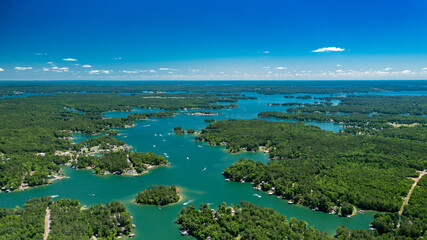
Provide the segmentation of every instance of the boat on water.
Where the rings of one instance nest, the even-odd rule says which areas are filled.
[[[255,196],[259,198],[263,197],[262,196],[258,194],[253,194],[253,196]]]
[[[208,168],[205,167],[202,171],[202,172],[206,170]]]
[[[153,145],[154,149],[156,146],[157,145]]]
[[[53,195],[50,197],[54,198],[59,197],[59,195]]]
[[[185,158],[188,160],[189,160],[189,157]]]

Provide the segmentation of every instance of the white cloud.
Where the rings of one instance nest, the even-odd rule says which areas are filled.
[[[114,60],[121,60],[123,58],[121,57],[115,57]]]
[[[159,68],[160,71],[175,71],[178,69],[168,68]]]
[[[400,73],[405,74],[411,73],[411,71],[409,70],[404,70]]]
[[[69,68],[67,67],[59,67],[55,66],[50,69],[54,72],[69,72]]]
[[[138,73],[138,71],[132,71],[124,70],[121,72],[131,74]]]
[[[392,68],[388,67],[383,70],[388,71],[392,70]]]
[[[3,68],[0,68],[0,72],[5,71]]]
[[[268,66],[266,66],[262,68],[266,69],[270,69],[270,67]]]
[[[427,71],[427,67],[421,69],[424,71]]]
[[[284,67],[280,67],[282,66],[278,67],[277,67],[273,69],[280,70],[284,70],[288,68]]]
[[[44,71],[49,71],[51,69],[44,67],[41,69]]]
[[[336,70],[337,73],[342,73],[344,71],[340,70]]]
[[[48,54],[46,53],[35,53],[35,55],[39,56],[46,55]]]
[[[346,50],[344,48],[330,47],[324,47],[322,48],[321,48],[311,51],[316,53],[323,52],[341,52]]]
[[[269,54],[271,52],[267,51],[264,51],[263,54]]]
[[[30,70],[33,68],[31,67],[17,67],[13,68],[16,70],[22,70],[20,71],[25,70]]]
[[[91,68],[93,66],[89,65],[84,65],[81,67],[86,68]]]
[[[92,70],[87,73],[92,74],[100,74],[101,73],[105,74],[109,74],[112,72],[109,70]]]
[[[335,66],[340,67],[343,65],[338,64]]]
[[[79,61],[77,59],[71,58],[65,58],[61,60],[65,61]]]

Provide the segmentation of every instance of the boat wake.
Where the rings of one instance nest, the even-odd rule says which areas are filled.
[[[194,202],[194,200],[190,200],[182,204],[185,206],[189,204],[190,203]]]
[[[263,197],[262,196],[258,194],[253,194],[253,196],[255,196],[259,198]]]

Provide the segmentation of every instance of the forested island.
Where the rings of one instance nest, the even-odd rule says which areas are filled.
[[[119,237],[132,235],[132,221],[131,217],[122,203],[117,201],[109,203],[105,205],[99,204],[93,206],[87,209],[82,207],[78,200],[62,199],[55,201],[50,197],[29,199],[22,208],[8,209],[4,208],[0,209],[0,239],[43,239],[43,235],[48,239],[90,239],[95,237],[97,239],[115,239]]]
[[[155,205],[160,206],[167,205],[169,204],[178,202],[180,200],[180,196],[178,190],[175,185],[170,186],[160,185],[153,185],[146,188],[143,192],[139,192],[136,197],[136,203],[140,204]]]

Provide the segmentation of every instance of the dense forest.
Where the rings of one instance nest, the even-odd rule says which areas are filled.
[[[184,235],[190,235],[198,239],[296,239],[361,240],[384,240],[388,239],[397,240],[406,240],[416,239],[423,236],[424,232],[420,229],[418,224],[414,224],[408,219],[404,217],[398,229],[399,219],[396,213],[380,213],[376,215],[372,225],[377,230],[354,230],[348,229],[344,226],[338,226],[335,236],[330,236],[323,232],[309,227],[306,222],[292,218],[288,219],[284,216],[279,215],[275,210],[254,205],[254,204],[242,201],[241,204],[234,206],[232,205],[228,206],[224,203],[219,205],[218,210],[211,209],[207,204],[201,204],[198,211],[193,204],[183,208],[179,214],[177,223],[182,227],[181,233]]]
[[[117,202],[107,203],[106,205],[98,204],[87,209],[84,209],[77,200],[61,199],[53,201],[51,197],[42,197],[41,199],[37,198],[31,199],[24,204],[23,208],[9,209],[0,209],[0,239],[43,239],[45,219],[47,208],[50,212],[50,226],[49,239],[88,239],[94,236],[98,239],[115,239],[120,236],[128,236],[132,230],[132,221],[130,216],[126,209],[121,202]]]
[[[343,216],[351,214],[352,205],[365,209],[370,209],[389,212],[397,212],[401,205],[413,182],[410,178],[419,176],[415,170],[422,170],[427,168],[426,143],[420,139],[416,140],[401,139],[388,136],[361,136],[323,131],[314,126],[306,125],[302,123],[281,123],[256,119],[252,120],[229,120],[216,122],[209,125],[197,139],[217,145],[226,144],[227,149],[233,153],[245,149],[249,151],[255,151],[265,149],[269,152],[271,160],[266,164],[248,159],[241,159],[231,166],[224,170],[224,176],[233,181],[245,181],[252,182],[254,186],[260,190],[269,191],[292,202],[301,204],[316,210],[341,214]],[[415,208],[410,205],[403,213],[414,211],[408,221],[412,221],[414,228],[418,229],[421,233],[425,232],[423,208]],[[420,222],[415,220],[415,214],[422,215]],[[420,195],[415,194],[415,200]],[[401,234],[397,230],[395,234]],[[405,222],[405,217],[402,226]]]
[[[128,127],[133,126],[133,121],[139,118],[172,116],[170,112],[135,114],[125,118],[103,118],[102,113],[108,111],[129,111],[134,108],[155,108],[167,110],[173,110],[197,108],[213,109],[235,107],[234,103],[230,105],[214,104],[218,102],[235,102],[239,99],[246,99],[244,95],[234,94],[209,94],[189,94],[137,95],[95,94],[69,94],[41,95],[28,97],[3,99],[0,100],[0,160],[0,189],[9,191],[17,189],[23,184],[33,186],[47,183],[50,175],[58,175],[60,168],[56,165],[65,163],[70,159],[65,156],[54,156],[55,151],[66,152],[80,147],[79,143],[74,147],[71,140],[72,133],[79,132],[86,134],[99,134],[118,135],[116,131],[111,128]],[[122,161],[118,164],[109,164],[107,159],[112,155],[107,154],[99,164],[99,170],[103,168],[107,171],[122,169],[129,164]],[[89,156],[77,167],[82,167],[100,159]],[[103,146],[114,140],[105,138],[99,138],[91,141],[108,141]],[[88,142],[83,144],[100,144],[97,142]],[[47,88],[44,92],[50,92]],[[122,165],[117,167],[112,165]],[[32,91],[37,92],[36,88]]]
[[[257,151],[261,146],[266,148],[270,153],[271,160],[268,164],[256,163],[252,160],[242,159],[224,171],[225,176],[236,181],[250,181],[264,189],[273,190],[276,194],[304,205],[324,211],[331,211],[336,206],[340,206],[348,202],[363,208],[384,211],[397,211],[412,182],[408,177],[417,176],[416,169],[422,170],[427,167],[426,145],[422,142],[376,136],[355,136],[323,131],[314,126],[309,126],[302,123],[286,123],[272,122],[256,119],[254,120],[229,120],[216,122],[209,125],[197,139],[203,141],[207,141],[211,144],[217,144],[225,143],[229,151],[236,152],[245,149],[249,151]]]
[[[178,217],[178,222],[182,227],[182,233],[190,235],[199,239],[225,240],[226,239],[289,239],[331,239],[326,233],[308,227],[306,222],[292,218],[288,220],[286,217],[282,216],[272,209],[268,208],[260,207],[250,203],[242,201],[240,205],[233,206],[233,205],[228,206],[224,203],[219,205],[218,210],[211,209],[207,204],[201,204],[198,210],[192,205],[183,208]]]
[[[177,202],[181,199],[180,198],[178,191],[175,185],[170,186],[160,185],[153,185],[146,188],[143,192],[139,192],[136,197],[136,203],[142,204],[162,206]]]

